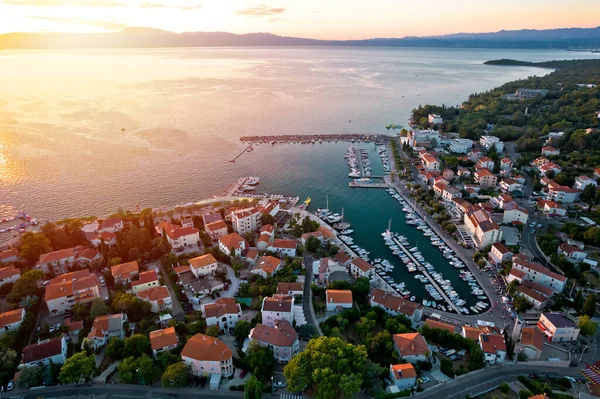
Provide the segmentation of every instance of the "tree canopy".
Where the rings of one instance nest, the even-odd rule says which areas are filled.
[[[32,263],[37,261],[40,255],[46,253],[51,252],[52,248],[50,240],[46,238],[44,234],[40,233],[27,232],[21,236],[20,256],[28,261]]]
[[[81,378],[89,378],[95,367],[94,356],[88,356],[86,352],[79,352],[66,360],[61,369],[59,377],[60,382],[66,384],[78,382]]]
[[[186,365],[183,362],[180,362],[169,365],[163,374],[161,381],[163,387],[170,388],[175,388],[186,387],[189,383],[190,375],[190,371]]]

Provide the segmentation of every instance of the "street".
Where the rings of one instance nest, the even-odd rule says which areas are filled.
[[[320,328],[319,324],[317,320],[312,301],[312,296],[311,285],[313,276],[312,267],[312,263],[314,260],[308,251],[304,251],[303,262],[306,270],[305,277],[303,299],[303,309],[307,324],[311,325],[316,328],[320,335],[323,335]]]

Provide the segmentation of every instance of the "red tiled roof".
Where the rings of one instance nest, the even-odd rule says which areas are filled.
[[[38,263],[48,263],[55,262],[75,256],[76,248],[70,248],[51,252],[40,255]]]
[[[221,362],[232,358],[232,350],[223,342],[217,338],[216,338],[202,334],[196,334],[188,340],[180,355],[184,357],[200,361],[217,361]]]
[[[298,334],[287,320],[274,320],[274,328],[263,324],[259,324],[250,332],[250,338],[272,345],[280,347],[291,347],[298,338]]]
[[[57,337],[28,345],[23,349],[22,354],[22,358],[21,362],[24,364],[42,360],[59,354],[62,352],[62,337]]]
[[[541,265],[537,263],[517,259],[512,261],[514,263],[543,274],[550,277],[562,282],[566,281],[566,277],[559,274],[553,272]]]
[[[257,259],[254,270],[263,270],[268,276],[275,272],[280,265],[281,264],[281,260],[275,257],[271,256],[263,256]]]
[[[543,350],[543,335],[538,327],[526,327],[522,329],[521,340],[521,344],[536,347],[539,351]]]
[[[366,272],[370,271],[373,267],[371,264],[364,260],[360,258],[355,258],[352,262],[352,264],[359,268],[362,271],[366,273]]]
[[[142,291],[138,293],[137,292],[137,296],[143,299],[147,299],[149,301],[153,302],[170,298],[170,295],[167,287],[163,286],[153,287]]]
[[[385,308],[394,311],[401,313],[410,317],[412,317],[415,311],[422,309],[422,305],[406,300],[399,296],[394,295],[386,292],[380,289],[376,289],[372,291],[371,297],[372,301],[381,305]]]
[[[390,367],[395,380],[398,380],[410,378],[414,378],[417,376],[416,371],[413,366],[409,363],[400,364],[392,365]]]
[[[20,309],[17,309],[6,312],[0,314],[0,329],[4,328],[4,327],[14,323],[22,321],[25,313],[23,308],[18,308]]]
[[[431,318],[429,318],[425,320],[425,326],[426,324],[429,328],[436,329],[440,329],[445,330],[451,333],[455,333],[455,326],[450,324],[445,323],[435,320]]]
[[[156,281],[158,281],[158,275],[156,269],[152,269],[145,272],[140,273],[139,278],[138,280],[131,283],[132,287]]]
[[[189,265],[193,268],[197,269],[215,264],[218,263],[216,259],[213,255],[209,253],[198,257],[193,258],[189,260]]]
[[[503,244],[499,242],[497,242],[491,245],[502,254],[512,253],[513,252],[509,249]]]
[[[292,296],[288,295],[277,295],[277,294],[272,297],[265,297],[263,300],[262,311],[290,312],[292,311],[293,304],[293,300]]]
[[[420,333],[416,332],[417,333],[398,334],[394,334],[393,338],[395,346],[400,353],[401,356],[407,356],[424,355],[430,351],[426,341]]]
[[[0,253],[0,261],[2,261],[2,260],[14,257],[19,257],[19,251],[17,248],[13,248],[8,250],[2,251]]]
[[[119,264],[111,267],[111,273],[113,277],[118,278],[130,278],[134,274],[139,271],[139,266],[137,261],[130,262]]]
[[[227,248],[230,249],[232,248],[237,249],[241,249],[246,241],[243,237],[241,237],[238,233],[234,232],[220,238],[219,237],[219,241]]]
[[[0,269],[0,280],[2,280],[18,275],[20,275],[20,270],[16,268],[12,265],[8,266]]]
[[[227,224],[222,220],[219,221],[211,223],[205,225],[205,229],[213,232],[218,230],[227,229]]]
[[[276,239],[271,246],[274,248],[281,248],[294,249],[298,246],[296,240],[284,239]]]
[[[343,304],[353,303],[352,291],[348,290],[337,290],[327,289],[326,292],[326,302],[329,303],[345,303]]]
[[[303,283],[297,282],[287,283],[289,282],[278,282],[277,287],[277,294],[286,295],[288,295],[290,291],[303,291],[304,285]]]
[[[467,326],[463,326],[463,333],[465,337],[473,340],[478,341],[479,337],[479,335],[483,332],[481,329]]]
[[[180,342],[173,326],[168,328],[153,331],[149,334],[151,345],[152,350],[156,350],[173,345],[176,345]]]
[[[206,318],[216,317],[220,317],[227,314],[237,314],[241,311],[239,306],[234,298],[218,298],[214,303],[208,304],[203,306],[203,312]]]
[[[504,338],[502,335],[494,334],[481,334],[479,338],[480,343],[482,347],[483,353],[490,353],[495,354],[499,351],[506,351],[506,348]]]

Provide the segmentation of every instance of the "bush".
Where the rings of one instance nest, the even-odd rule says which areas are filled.
[[[527,399],[535,395],[530,391],[526,390],[520,390],[519,393],[519,399]]]
[[[505,382],[504,382],[499,386],[499,390],[503,393],[508,393],[510,389],[509,385]]]
[[[442,359],[440,368],[442,372],[446,375],[451,378],[454,378],[455,374],[452,361],[448,359]]]

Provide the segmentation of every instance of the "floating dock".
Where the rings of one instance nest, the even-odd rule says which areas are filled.
[[[385,182],[374,182],[369,178],[363,178],[361,179],[356,179],[353,181],[349,182],[349,186],[352,188],[389,188],[389,184]]]
[[[296,134],[294,135],[248,136],[241,137],[239,141],[253,143],[264,143],[268,144],[287,143],[312,144],[327,142],[369,142],[386,143],[395,136],[391,135],[371,134],[332,134],[304,135]]]

